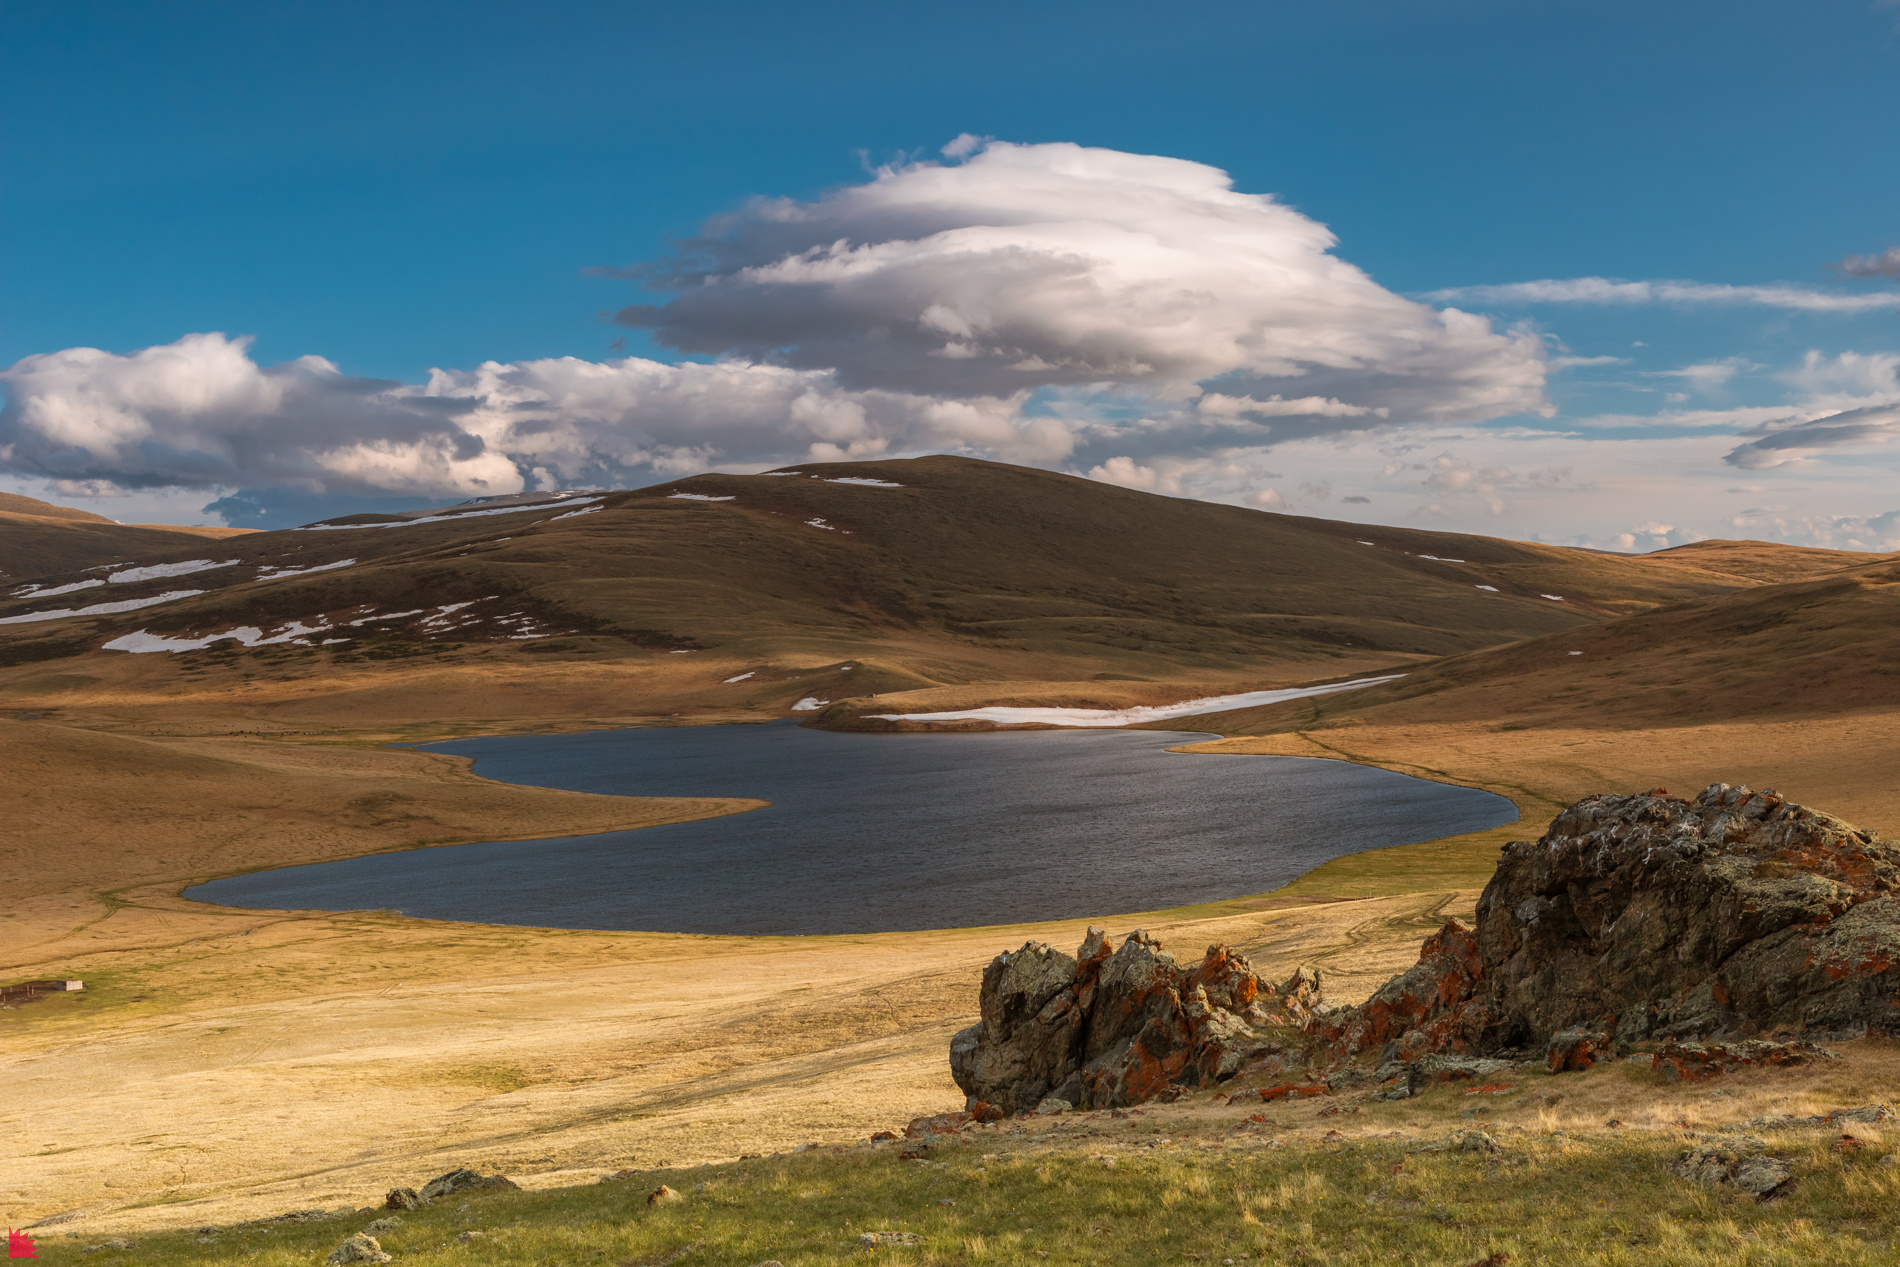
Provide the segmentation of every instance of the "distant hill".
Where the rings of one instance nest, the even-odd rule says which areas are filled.
[[[18,495],[0,493],[0,581],[75,571],[98,565],[158,556],[179,547],[181,537],[221,539],[250,533],[244,529],[159,525],[123,525],[98,514]]]
[[[454,508],[421,516],[369,517],[157,550],[127,568],[50,575],[0,598],[0,663],[70,658],[137,631],[170,647],[247,628],[276,645],[245,654],[226,641],[210,656],[132,657],[189,672],[251,654],[286,660],[284,674],[350,674],[381,661],[502,666],[650,664],[673,680],[744,667],[748,708],[780,711],[811,685],[783,666],[859,663],[864,671],[823,688],[886,692],[988,682],[1289,682],[1360,672],[1591,628],[1614,618],[1757,586],[1756,579],[1687,557],[1623,556],[1465,535],[1336,523],[1137,492],[1065,475],[961,458],[805,465],[765,475],[703,475],[636,490]],[[30,617],[57,610],[85,613],[47,622]],[[168,596],[147,607],[86,613]]]

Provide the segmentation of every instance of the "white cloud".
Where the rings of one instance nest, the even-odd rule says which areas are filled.
[[[1900,245],[1874,254],[1865,256],[1848,256],[1836,266],[1839,271],[1848,276],[1859,278],[1883,277],[1900,279]]]
[[[1237,193],[1224,171],[1183,160],[1062,144],[1018,145],[961,138],[946,149],[960,164],[915,163],[879,170],[871,181],[808,202],[763,199],[712,221],[670,261],[628,272],[676,293],[669,303],[627,307],[617,318],[682,351],[836,372],[845,387],[998,398],[1039,387],[1106,384],[1138,389],[1156,398],[1190,399],[1210,379],[1226,395],[1259,397],[1258,417],[1293,413],[1296,400],[1315,416],[1461,420],[1543,409],[1543,350],[1529,333],[1497,333],[1486,319],[1397,297],[1330,252],[1336,241],[1326,228],[1263,194]]]
[[[1658,303],[1762,306],[1803,311],[1851,313],[1900,308],[1900,293],[1850,293],[1789,284],[1757,285],[1725,285],[1676,280],[1632,281],[1587,277],[1571,279],[1548,279],[1516,283],[1448,288],[1425,293],[1424,298],[1437,302],[1513,305],[1544,303],[1584,303],[1629,305]]]

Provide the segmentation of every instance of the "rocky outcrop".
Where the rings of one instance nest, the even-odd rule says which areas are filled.
[[[1302,1027],[1313,1015],[1319,1000],[1319,975],[1306,968],[1277,989],[1261,982],[1245,959],[1221,945],[1210,946],[1200,964],[1186,970],[1140,929],[1111,952],[1103,931],[1092,929],[1074,957],[1035,941],[997,956],[985,971],[980,996],[980,1022],[953,1037],[950,1054],[953,1077],[970,1098],[1012,1113],[1029,1112],[1048,1101],[1101,1108],[1130,1104],[1231,1077],[1249,1057],[1289,1051],[1303,1041]]]
[[[1425,943],[1418,966],[1391,981],[1362,1006],[1319,1018],[1314,1029],[1336,1059],[1373,1049],[1406,1061],[1426,1052],[1480,1053],[1545,1048],[1552,1070],[1584,1068],[1621,1046],[1641,1041],[1761,1035],[1823,1039],[1900,1032],[1900,849],[1832,817],[1748,788],[1716,784],[1692,800],[1665,793],[1591,796],[1563,811],[1540,840],[1510,843],[1479,902],[1475,930],[1452,921]]]

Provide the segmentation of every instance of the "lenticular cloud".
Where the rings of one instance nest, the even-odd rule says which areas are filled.
[[[1400,411],[1409,419],[1464,420],[1543,408],[1544,359],[1533,337],[1497,334],[1486,320],[1405,300],[1330,253],[1336,241],[1327,228],[1265,195],[1236,192],[1227,173],[1201,163],[1066,144],[1015,145],[947,146],[965,162],[908,164],[809,203],[766,199],[708,223],[704,233],[664,263],[628,271],[678,295],[665,304],[629,305],[617,318],[682,351],[833,371],[845,387],[997,398],[1040,387],[1092,384],[1144,385],[1191,398],[1206,380],[1230,376],[1254,397],[1317,398],[1313,416]]]
[[[641,280],[658,302],[627,305],[617,319],[684,353],[716,356],[716,363],[556,358],[434,370],[424,385],[355,378],[316,355],[265,368],[249,358],[249,341],[208,332],[123,356],[85,347],[28,357],[0,372],[0,470],[97,486],[291,489],[326,495],[478,496],[732,468],[934,451],[1073,465],[1195,460],[1295,438],[1419,422],[1459,422],[1543,409],[1544,352],[1532,334],[1495,331],[1485,318],[1402,299],[1334,255],[1331,232],[1268,195],[1236,192],[1225,172],[1199,163],[1063,144],[1015,145],[958,139],[942,163],[910,163],[812,201],[760,200],[719,219],[664,261],[612,273]]]

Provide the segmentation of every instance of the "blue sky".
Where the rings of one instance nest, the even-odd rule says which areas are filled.
[[[8,4],[0,68],[0,360],[0,485],[116,516],[202,519],[209,503],[263,525],[337,509],[450,500],[507,483],[642,482],[701,464],[749,470],[824,453],[982,452],[1165,491],[1319,514],[1637,549],[1710,535],[1900,549],[1890,427],[1900,434],[1900,306],[1839,307],[1839,298],[1900,294],[1892,276],[1844,277],[1837,265],[1900,245],[1900,7],[1868,3],[1347,2],[1343,3],[954,5]],[[616,326],[601,315],[682,295],[587,271],[654,263],[711,216],[740,210],[738,268],[772,265],[746,201],[764,195],[823,210],[825,192],[884,183],[902,203],[907,164],[993,172],[1006,154],[940,149],[961,134],[1015,144],[1023,162],[1057,161],[1055,143],[1203,165],[1332,233],[1326,252],[1415,307],[1473,312],[1542,343],[1537,385],[1452,391],[1478,352],[1445,344],[1409,394],[1368,384],[1416,333],[1399,318],[1373,345],[1313,350],[1328,372],[1273,376],[1242,354],[1148,375],[945,378],[1001,348],[951,330],[908,381],[800,342],[803,323],[867,320],[863,294],[792,313],[764,345],[739,333],[732,312],[789,296],[723,279],[727,309]],[[431,372],[629,358],[787,366],[807,374],[795,391],[871,420],[798,430],[778,379],[722,387],[745,397],[704,434],[653,415],[651,382],[578,420],[566,405],[537,419],[587,432],[558,454],[532,452],[464,420],[439,461],[367,461],[377,443],[428,447],[417,402],[379,399],[375,379],[419,389]],[[332,377],[266,379],[213,426],[153,397],[135,355],[206,331],[253,340],[237,353],[200,344],[158,377],[241,375],[321,356]],[[550,374],[521,371],[504,389],[466,381],[431,398],[432,419],[548,403]],[[1270,394],[1334,402],[1311,417],[1229,410],[1253,429],[1208,429],[1205,393],[1265,402]],[[50,433],[36,419],[108,397],[141,434]],[[1700,290],[1523,292],[1518,283],[1589,278],[1694,282]],[[914,240],[861,210],[805,218],[888,244]],[[944,276],[904,265],[902,302],[929,312]],[[962,191],[960,232],[1021,205]],[[931,411],[1026,393],[959,430]],[[1852,413],[1806,446],[1779,432]],[[1158,168],[1112,176],[1120,190],[1175,179]],[[1321,318],[1356,333],[1362,295]],[[1263,319],[1239,292],[1212,318]],[[313,457],[331,428],[356,457]],[[1093,195],[1076,192],[1063,224],[1087,220]],[[117,359],[33,361],[87,347]],[[1177,232],[1213,232],[1197,212]]]

